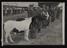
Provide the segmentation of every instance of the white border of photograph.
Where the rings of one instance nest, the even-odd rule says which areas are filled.
[[[65,45],[65,3],[64,1],[62,5],[63,7],[62,18],[62,33],[63,37],[62,39],[63,41],[63,45]]]

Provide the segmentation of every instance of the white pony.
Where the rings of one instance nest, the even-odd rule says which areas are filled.
[[[5,22],[4,25],[4,29],[6,33],[5,36],[5,42],[8,43],[8,38],[7,40],[8,36],[11,42],[14,42],[11,37],[11,36],[10,32],[15,28],[19,30],[20,32],[21,30],[25,31],[24,39],[25,38],[28,42],[29,40],[28,36],[29,32],[29,26],[32,21],[31,22],[32,17],[28,18],[27,18],[23,21],[16,21],[10,20]]]

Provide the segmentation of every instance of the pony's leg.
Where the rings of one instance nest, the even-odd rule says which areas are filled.
[[[8,43],[8,35],[10,34],[6,33],[5,36],[5,42]]]
[[[13,34],[16,35],[16,33]]]
[[[28,29],[25,33],[25,34],[24,38],[28,41],[29,41],[28,34],[29,36],[29,31]]]
[[[39,34],[41,30],[41,29],[39,27],[38,32]]]
[[[9,38],[11,42],[14,42],[11,37],[11,34],[9,34]]]
[[[50,18],[50,26],[52,24],[51,19],[51,15]]]
[[[39,37],[38,36],[37,33],[38,35],[38,29],[36,29],[35,34],[35,38]]]

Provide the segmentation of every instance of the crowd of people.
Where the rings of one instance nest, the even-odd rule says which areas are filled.
[[[21,10],[17,10],[11,9],[13,10],[13,14],[11,11],[12,10],[10,10],[5,11],[4,9],[3,14],[5,15],[6,13],[6,15],[9,14],[10,14],[10,11],[12,15],[18,14],[22,14],[22,16],[26,17],[24,18],[28,17],[35,16],[39,14],[41,14],[42,11],[44,11],[45,15],[47,11],[51,17],[52,16],[54,18],[59,15],[60,11],[59,12],[60,9],[56,7],[58,6],[53,7],[55,6],[50,5],[50,7],[48,4],[48,6],[44,4],[44,5],[41,6],[43,7],[37,6],[39,7],[34,7],[34,4],[30,4],[32,5],[28,5],[30,6],[26,8],[28,9],[22,8]],[[8,8],[7,7],[7,9],[8,9]],[[20,11],[20,12],[19,13],[19,11]],[[8,12],[9,13],[7,13],[7,12]]]

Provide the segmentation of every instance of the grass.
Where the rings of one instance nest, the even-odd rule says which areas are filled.
[[[48,27],[47,29],[43,29],[42,28],[41,33],[37,34],[39,36],[35,39],[33,39],[30,41],[29,42],[24,40],[23,35],[23,34],[14,35],[13,38],[13,40],[16,42],[13,44],[9,44],[10,45],[62,45],[62,28],[61,30],[62,26],[61,22],[62,24],[61,20],[55,20],[55,22],[49,26]],[[18,15],[14,16],[4,16],[3,21],[4,22],[6,22],[8,20],[15,20],[15,19],[23,17],[22,15]],[[6,44],[4,41],[4,45],[7,45],[9,45],[7,44]],[[5,36],[5,33],[4,34]]]

